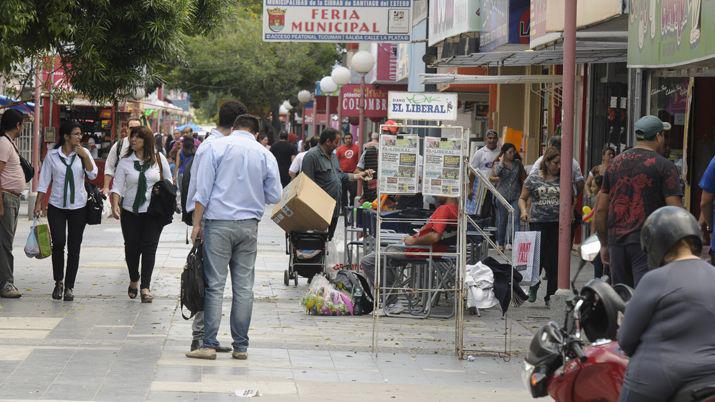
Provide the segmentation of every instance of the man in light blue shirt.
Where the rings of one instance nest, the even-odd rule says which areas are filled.
[[[233,130],[233,124],[239,116],[246,114],[247,110],[244,104],[237,100],[229,100],[222,105],[219,110],[219,116],[218,127],[212,130],[200,147],[198,147],[191,166],[189,184],[187,189],[182,188],[181,192],[186,191],[185,205],[181,205],[183,211],[189,213],[188,222],[193,222],[194,200],[198,178],[197,174],[203,154],[208,148],[208,144],[217,139],[230,135]],[[204,319],[203,310],[196,313],[192,326],[192,341],[190,350],[193,351],[201,347],[202,342],[204,335]],[[231,352],[233,348],[222,346],[217,346],[215,351],[226,353]]]
[[[239,116],[233,126],[238,129],[226,137],[208,143],[197,175],[202,179],[197,184],[193,221],[192,240],[204,239],[204,277],[206,281],[204,304],[204,320],[205,330],[202,348],[186,353],[186,357],[212,360],[216,358],[217,336],[221,318],[221,310],[226,278],[230,267],[233,296],[230,321],[234,352],[233,357],[240,360],[247,360],[248,334],[252,312],[255,263],[257,248],[257,234],[258,222],[263,216],[265,205],[280,202],[282,190],[277,161],[273,155],[254,138],[259,129],[259,120],[252,115]]]

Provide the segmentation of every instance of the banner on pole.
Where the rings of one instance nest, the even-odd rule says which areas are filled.
[[[412,25],[411,18],[412,0],[263,0],[263,40],[279,42],[328,42],[332,43],[355,42],[410,43]]]
[[[396,92],[390,91],[388,95],[388,118],[398,120],[452,121],[457,121],[457,113],[458,95],[455,93],[422,93]]]

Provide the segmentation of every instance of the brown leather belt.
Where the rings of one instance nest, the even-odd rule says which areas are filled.
[[[21,197],[21,194],[10,190],[4,189],[2,189],[2,193],[3,192],[13,195],[17,197]]]

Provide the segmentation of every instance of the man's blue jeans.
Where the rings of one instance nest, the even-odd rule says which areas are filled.
[[[230,319],[230,324],[234,351],[243,352],[247,351],[249,341],[248,336],[252,313],[253,299],[254,272],[257,248],[257,237],[258,219],[236,221],[206,220],[204,227],[204,274],[206,285],[204,308],[205,331],[204,336],[204,347],[219,347],[217,336],[221,320],[223,295],[229,268],[231,273],[232,293],[232,303]]]
[[[514,209],[514,229],[512,230],[509,220],[509,214],[506,208],[502,204],[497,201],[494,202],[497,206],[497,244],[503,247],[506,243],[511,244],[513,243],[513,235],[515,231],[519,231],[520,223],[520,210],[518,204],[518,199],[511,203],[511,205]]]

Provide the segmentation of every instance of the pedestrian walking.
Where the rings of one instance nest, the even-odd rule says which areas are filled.
[[[649,268],[645,254],[640,245],[641,230],[647,217],[657,209],[664,206],[682,206],[682,192],[676,166],[662,155],[666,152],[666,133],[671,126],[654,116],[644,116],[635,123],[636,146],[615,157],[604,174],[603,183],[598,199],[595,219],[598,235],[602,245],[601,257],[604,264],[610,264],[613,285],[622,283],[635,288]]]
[[[259,133],[257,138],[260,143],[268,150],[270,150],[271,146],[269,144],[269,139],[267,135],[262,133],[260,135]]]
[[[163,155],[155,151],[153,134],[150,128],[142,126],[132,130],[130,137],[131,148],[123,155],[117,167],[113,185],[111,190],[112,214],[115,218],[120,219],[125,248],[125,256],[130,278],[128,293],[129,299],[135,299],[139,291],[142,303],[150,303],[154,300],[150,290],[152,273],[155,265],[155,255],[163,225],[158,219],[148,214],[147,210],[152,196],[152,189],[155,183],[161,180],[172,181],[169,164]],[[141,274],[139,269],[141,261]]]
[[[298,154],[294,159],[289,169],[289,174],[292,180],[301,172],[303,159],[308,150],[318,145],[319,141],[319,137],[314,136],[307,140],[303,141],[303,151]]]
[[[288,133],[282,130],[279,135],[279,140],[271,146],[270,152],[274,155],[277,161],[281,178],[281,183],[283,187],[287,186],[291,179],[288,172],[291,164],[297,153],[296,146],[288,141]]]
[[[529,223],[531,230],[540,232],[540,262],[539,277],[545,269],[547,281],[547,290],[544,303],[549,306],[551,296],[557,291],[558,246],[559,226],[560,192],[560,151],[554,147],[549,147],[543,155],[543,162],[540,170],[529,175],[526,179],[518,202],[521,216],[521,221]],[[535,303],[540,282],[529,288],[529,302]],[[531,207],[527,208],[530,202]]]
[[[337,148],[340,140],[338,131],[329,127],[321,133],[319,145],[309,150],[304,157],[302,165],[302,171],[312,180],[332,197],[336,202],[331,223],[328,232],[328,240],[332,240],[337,224],[340,209],[342,193],[342,184],[343,180],[360,180],[372,173],[372,171],[365,171],[357,173],[345,173],[341,171],[336,157],[333,151]]]
[[[341,170],[346,173],[353,173],[357,167],[357,164],[359,160],[359,146],[353,143],[353,139],[352,134],[348,133],[343,135],[343,144],[336,149],[336,154],[339,164]],[[353,181],[344,181],[342,184],[342,204],[341,206],[344,212],[346,206],[352,205],[354,199],[357,194],[357,182]]]
[[[24,119],[22,113],[13,109],[7,109],[0,118],[0,297],[7,298],[18,298],[23,296],[14,283],[14,257],[12,253],[13,243],[17,225],[21,194],[26,188],[25,177],[21,166],[19,153],[15,144],[15,139],[20,136]]]
[[[55,284],[51,297],[56,300],[74,301],[74,287],[79,266],[80,250],[87,221],[86,205],[88,196],[84,183],[86,179],[93,180],[97,177],[98,169],[92,157],[80,144],[82,133],[79,125],[72,121],[65,121],[60,126],[58,143],[47,154],[41,166],[38,193],[34,208],[35,216],[47,215],[52,241],[52,265]],[[46,207],[45,200],[48,190],[52,190]],[[67,262],[65,275],[65,243],[67,247]]]
[[[587,198],[597,195],[597,192],[595,193],[592,191],[593,183],[597,177],[603,176],[609,166],[611,162],[615,156],[615,151],[612,147],[605,146],[602,152],[602,159],[601,164],[595,166],[591,169],[587,178],[585,184],[584,192]],[[596,188],[600,191],[600,186]]]
[[[470,160],[470,164],[475,170],[480,172],[487,180],[492,174],[494,163],[500,154],[500,150],[498,146],[499,139],[498,134],[495,130],[487,130],[485,137],[485,145],[476,151]],[[485,197],[480,211],[476,211],[478,216],[486,221],[487,227],[496,224],[496,209],[494,204],[492,195],[487,192],[484,196]],[[472,188],[475,186],[474,182],[470,182]],[[475,179],[472,174],[470,179]]]
[[[378,172],[379,152],[379,133],[373,132],[371,135],[371,141],[365,144],[363,151],[360,156],[357,166],[354,172],[359,173],[363,171],[370,170],[374,172]],[[371,202],[377,198],[377,187],[378,179],[376,174],[373,174],[372,179],[363,183],[363,191],[360,202]],[[391,133],[391,127],[384,127],[383,132]]]
[[[517,215],[519,212],[518,200],[521,193],[522,185],[526,177],[526,173],[520,157],[514,145],[510,143],[506,143],[501,147],[501,151],[494,164],[493,170],[493,174],[490,178],[495,184],[497,190],[513,208],[514,212],[513,227],[509,221],[509,213],[506,207],[498,202],[496,203],[497,211],[497,245],[503,250],[506,244],[512,244],[513,237],[513,233],[519,230],[519,219]]]
[[[130,149],[130,144],[129,135],[132,130],[142,125],[141,120],[137,118],[130,118],[126,124],[126,128],[122,127],[120,131],[120,139],[115,142],[110,149],[105,162],[104,173],[103,194],[107,196],[110,194],[110,184],[115,174],[116,169],[123,155],[125,155]]]
[[[207,145],[219,138],[223,138],[231,134],[234,130],[234,123],[241,122],[237,120],[239,116],[246,114],[246,108],[244,104],[237,100],[231,100],[224,103],[219,110],[219,119],[217,127],[211,131],[202,144],[202,146],[197,148],[190,170],[190,178],[186,198],[186,204],[181,206],[183,210],[193,214],[195,207],[195,199],[198,170],[202,162],[203,155],[208,148]],[[192,326],[192,342],[190,347],[190,351],[194,351],[202,347],[204,335],[204,312],[200,311],[195,314]],[[232,352],[232,347],[227,347],[216,344],[214,348],[217,352],[224,353]]]
[[[283,193],[276,158],[255,139],[260,127],[258,118],[242,114],[234,125],[238,129],[226,137],[219,138],[205,145],[206,149],[198,171],[201,181],[197,183],[192,238],[194,242],[204,240],[204,276],[206,280],[204,307],[204,318],[205,332],[202,347],[186,354],[188,358],[216,359],[217,336],[220,324],[223,296],[227,275],[230,270],[233,297],[230,318],[230,324],[233,341],[233,358],[244,360],[248,358],[247,352],[249,344],[248,333],[252,315],[258,223],[263,216],[265,205],[279,202]]]
[[[178,153],[178,162],[176,165],[174,173],[174,178],[176,179],[176,183],[181,183],[184,172],[184,170],[189,162],[192,161],[195,155],[196,151],[192,138],[188,137],[184,137],[181,148]]]
[[[700,211],[699,222],[705,241],[710,243],[710,249],[711,265],[715,265],[715,237],[712,236],[712,231],[714,211],[713,204],[715,201],[715,158],[713,156],[700,181],[699,185],[702,190],[700,205]]]

